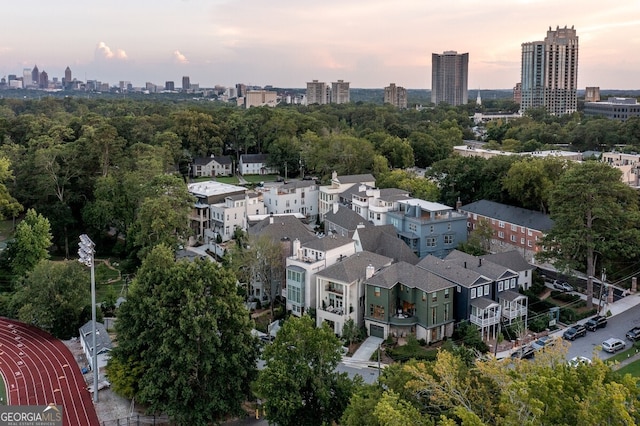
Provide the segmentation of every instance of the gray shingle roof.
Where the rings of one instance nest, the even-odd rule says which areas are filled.
[[[254,163],[266,163],[268,158],[268,154],[242,154],[240,157],[240,162],[245,163],[243,164]]]
[[[385,188],[380,190],[380,199],[386,201],[395,201],[401,199],[406,199],[410,198],[408,191],[396,188]]]
[[[522,272],[522,271],[535,269],[535,267],[526,261],[522,255],[516,250],[512,250],[505,252],[488,255],[483,257],[491,262],[492,262],[506,267],[517,272]]]
[[[463,212],[468,212],[478,214],[487,217],[517,225],[545,232],[552,228],[554,223],[550,216],[536,211],[520,208],[486,200],[481,200],[462,206],[459,210]]]
[[[455,284],[425,270],[405,262],[398,262],[384,269],[365,282],[368,285],[376,286],[389,289],[394,287],[397,284],[402,284],[411,288],[417,288],[426,292],[432,292],[456,286]]]
[[[278,216],[276,217],[267,217],[249,228],[248,234],[260,236],[265,235],[276,241],[280,241],[287,238],[292,241],[298,238],[302,244],[317,238],[301,221],[293,216]],[[274,223],[270,223],[272,219]]]
[[[103,323],[96,322],[96,340],[97,354],[111,350],[113,346],[107,331]],[[93,354],[93,332],[92,321],[87,321],[79,330],[80,334],[80,338],[84,340],[87,348],[89,348],[90,353]]]
[[[502,265],[488,261],[484,256],[477,257],[458,250],[453,250],[446,256],[444,260],[455,264],[460,267],[471,269],[488,278],[495,281],[509,277],[513,277],[517,275],[517,273]]]
[[[520,298],[526,298],[527,296],[511,290],[506,290],[504,291],[499,293],[499,298],[512,302]]]
[[[210,157],[198,157],[193,159],[193,164],[197,166],[198,165],[205,165],[209,164],[214,161],[214,158]]]
[[[342,184],[349,183],[358,183],[371,182],[375,182],[375,178],[370,174],[360,174],[358,175],[353,175],[337,176],[337,180]]]
[[[350,231],[355,231],[360,224],[364,225],[365,227],[369,226],[373,226],[367,221],[354,211],[344,206],[340,206],[335,214],[331,209],[325,216],[325,222],[330,222]]]
[[[363,250],[374,252],[392,258],[396,261],[403,261],[413,265],[417,264],[419,260],[418,256],[411,250],[407,244],[397,237],[397,231],[393,225],[383,225],[381,226],[371,226],[363,228],[357,228],[356,233]]]
[[[472,299],[470,302],[471,305],[484,310],[485,309],[493,305],[498,305],[498,303],[497,302],[490,299],[483,297],[479,297],[481,298]]]
[[[317,273],[316,275],[339,282],[347,283],[351,283],[359,279],[364,279],[366,275],[366,269],[368,265],[372,265],[377,271],[383,267],[391,264],[393,259],[366,251],[357,253]]]
[[[454,283],[468,288],[480,284],[487,284],[491,283],[491,279],[482,275],[477,271],[459,266],[454,262],[443,259],[440,259],[432,255],[428,255],[417,264],[417,266],[442,277]]]
[[[302,247],[315,250],[321,251],[325,251],[337,248],[349,244],[354,244],[352,239],[335,234],[330,234],[321,238],[316,237],[306,242],[302,243]]]

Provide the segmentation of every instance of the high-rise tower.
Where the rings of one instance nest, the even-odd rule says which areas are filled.
[[[454,106],[468,103],[468,61],[469,57],[468,53],[459,54],[455,51],[446,51],[442,54],[432,53],[432,80],[431,103],[438,104],[444,102]]]
[[[30,85],[37,86],[35,87],[39,86],[40,82],[40,74],[37,65],[35,65],[31,72],[31,79],[32,81]]]
[[[530,108],[545,107],[550,114],[555,115],[569,114],[575,112],[577,108],[578,41],[575,28],[565,28],[549,29],[544,41],[527,42],[522,44],[521,87],[521,111],[523,112]]]
[[[350,95],[349,82],[344,82],[343,80],[339,80],[336,82],[331,82],[331,103],[341,104],[350,102]]]
[[[324,105],[322,104],[327,104],[329,99],[327,95],[328,89],[326,82],[320,82],[317,80],[312,80],[312,82],[307,82],[306,96],[308,105],[317,104]]]

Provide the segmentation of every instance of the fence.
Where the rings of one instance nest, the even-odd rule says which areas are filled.
[[[172,425],[167,415],[155,416],[148,416],[135,414],[128,417],[104,421],[101,422],[101,426],[143,426],[148,425],[163,426]]]

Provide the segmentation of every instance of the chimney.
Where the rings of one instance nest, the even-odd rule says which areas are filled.
[[[464,261],[464,266],[465,270],[467,267],[467,263],[468,262]]]
[[[292,246],[292,255],[297,258],[299,258],[300,257],[299,252],[301,248],[301,244],[299,239],[297,238],[293,241]]]
[[[478,267],[481,267],[482,265],[482,258],[478,258],[479,264],[478,262]]]
[[[459,197],[457,198],[459,199],[457,199],[455,207],[456,207],[456,210],[458,210],[462,207],[462,203]]]
[[[365,277],[366,279],[370,279],[374,274],[375,273],[375,269],[373,265],[371,264],[369,264],[366,268]]]
[[[332,206],[332,210],[333,214],[336,214],[337,213],[339,208],[339,204],[338,203],[334,203]]]
[[[269,219],[269,224],[273,224],[274,222],[273,213],[271,213]]]

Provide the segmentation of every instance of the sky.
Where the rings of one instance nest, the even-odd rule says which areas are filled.
[[[232,86],[239,82],[249,85],[302,88],[313,79],[330,83],[339,79],[350,82],[351,88],[382,88],[392,82],[409,89],[431,89],[431,54],[451,50],[469,54],[469,89],[511,89],[520,79],[521,43],[543,40],[549,27],[574,27],[579,37],[578,89],[596,85],[603,89],[640,89],[640,0],[623,0],[611,3],[600,0],[191,0],[112,0],[94,1],[66,0],[59,2],[32,0],[5,9],[0,27],[0,77],[10,74],[22,75],[23,69],[37,67],[52,77],[64,77],[64,69],[69,66],[75,79],[108,82],[130,81],[136,87],[149,82],[163,86],[166,80],[181,88],[183,75],[203,87]]]

